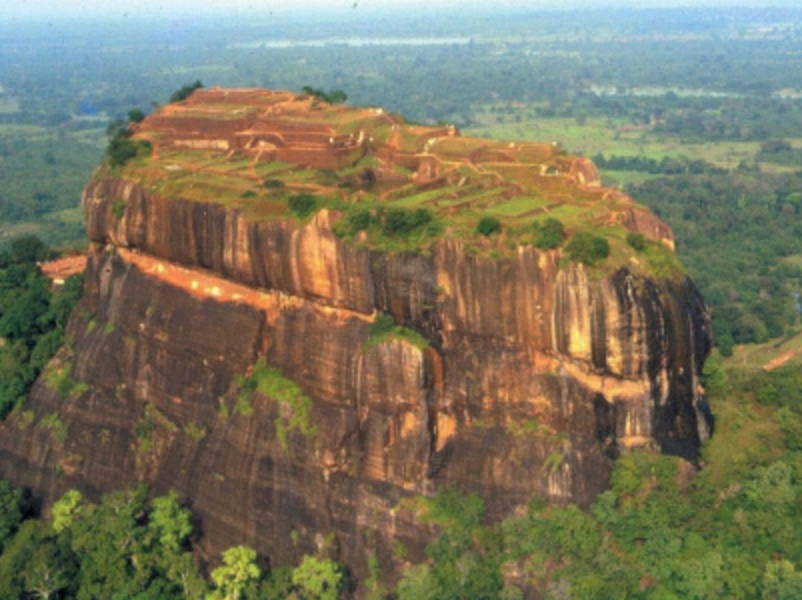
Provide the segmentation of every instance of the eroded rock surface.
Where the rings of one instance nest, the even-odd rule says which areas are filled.
[[[201,548],[210,556],[233,544],[250,544],[277,564],[290,564],[305,553],[326,549],[364,577],[369,554],[378,556],[384,577],[391,578],[404,560],[419,559],[431,534],[400,501],[450,484],[481,494],[493,516],[505,515],[537,494],[551,502],[588,505],[607,484],[611,462],[620,452],[652,447],[693,459],[708,431],[698,379],[711,342],[706,307],[688,278],[652,279],[622,266],[601,274],[565,260],[562,250],[542,251],[527,245],[501,256],[466,252],[462,241],[442,238],[422,253],[388,253],[340,240],[331,229],[342,213],[323,209],[308,221],[250,219],[242,210],[213,203],[166,196],[122,177],[98,177],[88,185],[83,201],[91,244],[84,297],[69,323],[70,344],[49,369],[67,369],[78,385],[62,397],[43,376],[24,409],[35,415],[27,428],[17,412],[4,423],[0,442],[0,474],[29,487],[45,506],[71,487],[95,495],[139,482],[149,482],[157,493],[173,488],[185,496],[202,523]],[[293,382],[310,403],[289,399],[267,385],[249,389],[267,364],[274,381]],[[370,326],[381,312],[417,334],[370,339]],[[632,216],[663,239],[671,233],[658,219]],[[51,412],[59,415],[63,432],[39,425]],[[406,559],[393,550],[396,539],[407,547]]]

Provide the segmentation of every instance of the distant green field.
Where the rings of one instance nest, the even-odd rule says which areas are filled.
[[[738,370],[746,370],[750,371],[772,366],[791,365],[802,366],[802,334],[791,334],[784,338],[776,339],[760,344],[753,343],[736,346],[731,357],[722,360],[728,368]]]
[[[576,119],[560,118],[543,119],[533,116],[530,110],[519,108],[514,113],[501,115],[484,110],[478,112],[474,117],[478,124],[462,130],[465,135],[503,139],[558,143],[569,153],[591,157],[597,154],[627,156],[640,156],[657,160],[667,157],[677,157],[684,156],[690,159],[702,159],[721,167],[734,168],[743,160],[754,161],[760,146],[759,142],[693,142],[650,132],[647,126],[635,126],[626,121],[611,119],[589,119],[580,125]]]
[[[626,185],[639,183],[661,176],[641,172],[631,171],[624,171],[600,169],[603,185],[607,185],[620,188],[624,188]]]

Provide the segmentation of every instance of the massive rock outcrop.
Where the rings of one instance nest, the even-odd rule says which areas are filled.
[[[364,576],[368,556],[375,555],[388,578],[404,559],[398,545],[407,546],[406,558],[419,558],[430,534],[400,500],[451,484],[480,494],[494,516],[504,515],[537,494],[551,502],[589,504],[607,484],[611,461],[621,452],[650,447],[693,459],[708,431],[698,378],[711,342],[706,307],[687,277],[650,275],[634,257],[599,269],[568,261],[563,249],[543,251],[522,242],[487,248],[457,235],[443,235],[419,252],[392,251],[334,235],[343,209],[320,210],[309,219],[257,218],[249,208],[175,195],[141,177],[101,170],[86,188],[83,202],[91,244],[84,297],[71,318],[68,344],[35,387],[29,403],[5,422],[0,440],[0,474],[29,487],[45,505],[71,487],[93,495],[142,481],[160,492],[172,487],[188,498],[202,525],[201,547],[210,554],[236,543],[250,544],[279,565],[316,550],[330,551]],[[669,228],[624,197],[613,200],[625,205],[614,222],[670,244]],[[563,179],[587,195],[593,165],[567,161]],[[398,327],[378,336],[370,328],[387,314]],[[201,122],[189,137],[206,150]],[[379,159],[374,171],[392,171],[392,161]],[[601,189],[598,198],[616,195]]]

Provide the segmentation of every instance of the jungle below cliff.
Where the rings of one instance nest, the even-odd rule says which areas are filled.
[[[695,472],[673,457],[642,453],[619,459],[613,468],[612,485],[585,513],[574,507],[546,507],[539,498],[500,522],[488,519],[481,499],[446,489],[429,500],[418,498],[411,503],[422,526],[432,529],[433,539],[422,562],[411,561],[402,542],[393,549],[401,574],[397,586],[382,585],[377,561],[371,558],[368,577],[360,580],[321,556],[300,558],[298,569],[268,568],[264,557],[237,550],[226,554],[227,562],[207,580],[199,575],[188,553],[198,541],[189,512],[167,497],[147,502],[142,490],[108,495],[96,504],[69,494],[57,503],[63,508],[47,521],[32,520],[24,495],[4,482],[0,486],[4,511],[0,560],[0,586],[9,597],[23,598],[26,590],[42,589],[37,573],[49,573],[55,578],[50,588],[60,598],[88,597],[95,592],[129,590],[162,598],[204,598],[210,593],[237,590],[243,599],[334,598],[359,586],[371,598],[394,594],[402,600],[460,598],[575,598],[608,599],[701,598],[797,598],[802,590],[802,577],[797,569],[802,553],[797,532],[800,526],[799,429],[802,425],[799,372],[791,367],[749,376],[724,371],[716,360],[707,367],[708,395],[717,416],[716,435],[705,444],[703,470]],[[231,587],[232,566],[243,576]],[[177,539],[180,545],[162,544],[163,539]],[[104,556],[101,569],[94,560]]]

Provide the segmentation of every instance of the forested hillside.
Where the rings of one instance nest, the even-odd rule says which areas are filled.
[[[35,236],[26,235],[16,238],[11,242],[9,251],[0,252],[0,415],[5,417],[11,409],[22,407],[32,384],[43,368],[64,342],[64,334],[68,318],[82,291],[82,277],[75,275],[67,279],[58,290],[52,291],[50,282],[42,273],[36,263],[51,257],[54,253]]]

